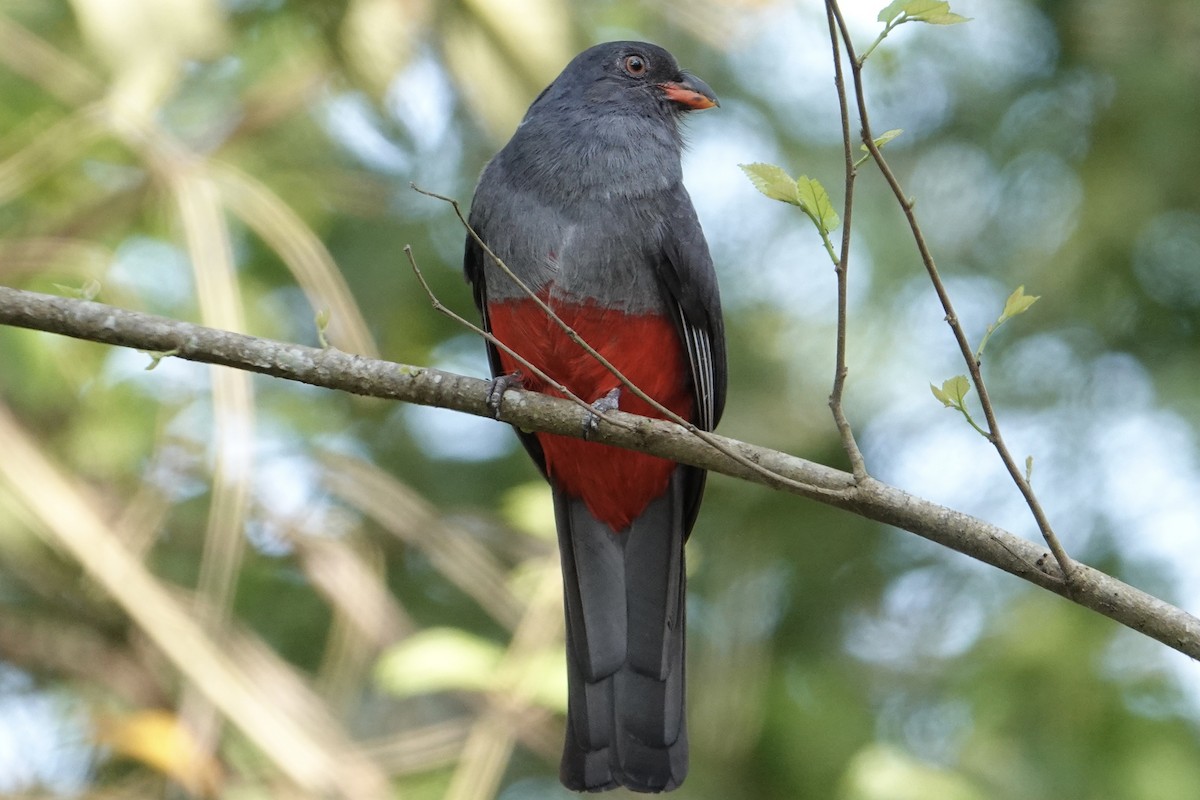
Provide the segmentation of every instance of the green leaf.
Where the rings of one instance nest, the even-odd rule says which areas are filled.
[[[800,205],[818,226],[822,233],[827,233],[837,228],[840,224],[840,218],[834,210],[832,203],[826,191],[820,182],[802,175],[796,180],[795,185],[796,196]]]
[[[910,21],[924,22],[930,24],[948,25],[965,22],[970,19],[949,11],[949,3],[944,0],[895,0],[879,13],[878,20],[888,24],[892,23],[897,17],[904,16],[897,24]]]
[[[526,655],[519,667],[505,663],[505,651],[500,644],[454,628],[429,628],[411,636],[386,651],[376,664],[375,675],[377,683],[388,692],[403,697],[447,691],[501,692],[524,699],[555,712],[565,713],[567,704],[566,674],[560,650],[555,647],[543,648]]]
[[[949,3],[945,0],[908,0],[903,5],[902,10],[909,20],[928,22],[930,18],[949,13]]]
[[[163,359],[175,356],[179,353],[179,348],[175,348],[165,351],[155,351],[139,350],[137,351],[150,357],[151,361],[144,369],[147,371],[151,371],[155,369]]]
[[[930,388],[935,397],[948,408],[962,409],[965,397],[970,392],[970,384],[966,376],[958,375],[943,382],[942,386],[938,388],[931,383]]]
[[[1017,288],[1007,299],[1003,311],[996,321],[989,325],[975,353],[976,361],[981,360],[987,344],[994,333],[1011,318],[1027,311],[1041,296],[1024,295],[1024,285]]]
[[[991,439],[991,434],[975,422],[965,404],[965,399],[971,388],[969,380],[963,375],[958,375],[943,382],[940,388],[931,384],[930,388],[935,397],[946,407],[959,411],[975,431],[986,438]]]
[[[881,148],[893,139],[897,137],[903,132],[902,129],[890,129],[873,140],[877,148]],[[857,160],[854,164],[855,169],[871,158],[870,149],[865,143],[860,145],[860,149],[866,154]]]
[[[914,20],[925,22],[929,24],[946,25],[958,24],[967,22],[971,19],[949,11],[936,14],[930,14],[920,17],[909,17]]]
[[[514,694],[553,712],[565,714],[567,710],[568,691],[567,677],[561,650],[557,647],[546,647],[534,653],[523,666],[522,672],[516,684],[511,690]]]
[[[877,18],[879,22],[889,23],[899,15],[905,11],[904,6],[908,4],[912,0],[895,0],[880,12]]]
[[[903,129],[890,129],[874,139],[874,143],[877,148],[881,148],[894,139],[903,133]],[[865,144],[861,144],[860,149],[865,152],[869,152],[869,148]]]
[[[322,308],[315,313],[314,320],[316,326],[319,343],[323,349],[329,349],[330,345],[326,337],[328,327],[331,317],[331,311],[327,308]]]
[[[453,628],[430,628],[413,635],[388,650],[378,662],[375,673],[377,682],[387,690],[401,697],[441,691],[456,690],[488,691],[494,687],[496,670],[503,655],[501,646],[489,640]]]
[[[77,287],[56,283],[52,284],[56,289],[64,295],[90,301],[95,299],[98,295],[102,287],[99,281],[94,278],[91,278],[81,286]]]
[[[1024,285],[1018,287],[1007,299],[1001,316],[999,321],[1004,321],[1027,311],[1041,296],[1032,296],[1024,294]]]
[[[762,163],[740,164],[739,166],[757,189],[769,198],[799,206],[801,203],[796,193],[796,183],[782,168],[775,165]]]

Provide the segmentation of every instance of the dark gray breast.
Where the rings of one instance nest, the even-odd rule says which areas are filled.
[[[552,296],[569,300],[591,300],[635,313],[665,309],[657,278],[666,221],[679,194],[681,180],[679,139],[674,124],[634,114],[614,114],[580,111],[557,116],[529,115],[504,149],[487,165],[476,191],[473,209],[485,209],[471,220],[487,243],[521,279],[537,291],[550,285]],[[493,263],[484,267],[491,300],[521,297],[524,293]]]

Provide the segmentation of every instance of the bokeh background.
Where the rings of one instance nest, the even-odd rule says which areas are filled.
[[[462,415],[347,396],[167,359],[147,373],[149,355],[0,328],[0,795],[22,797],[354,796],[564,798],[555,776],[565,702],[557,567],[548,494],[506,427]],[[329,312],[328,339],[340,349],[479,375],[486,374],[481,342],[432,310],[401,255],[408,243],[443,302],[473,312],[460,269],[462,231],[448,206],[413,192],[409,182],[468,202],[475,178],[537,93],[577,51],[597,41],[636,37],[664,44],[720,94],[722,108],[690,117],[685,172],[721,276],[730,341],[731,389],[722,433],[844,467],[826,402],[833,371],[834,275],[813,229],[798,212],[758,195],[736,164],[766,160],[820,179],[841,204],[840,135],[824,11],[816,0],[349,0],[3,0],[0,4],[0,281],[314,345],[319,311]],[[868,61],[867,89],[874,128],[905,130],[886,150],[911,196],[973,342],[1019,284],[1042,299],[990,342],[984,369],[1012,448],[1034,458],[1033,482],[1070,553],[1195,613],[1200,611],[1200,147],[1200,10],[1193,0],[956,0],[965,26],[901,26]],[[717,475],[689,547],[692,772],[678,798],[984,799],[1185,798],[1200,793],[1200,671],[1184,657],[1056,597],[900,531]],[[848,409],[874,476],[1034,538],[1037,532],[993,452],[927,388],[963,370],[899,210],[870,167],[859,177],[851,271]],[[843,3],[860,50],[875,37],[882,0]],[[188,621],[187,635],[155,615],[165,609]],[[241,686],[245,704],[216,702]]]

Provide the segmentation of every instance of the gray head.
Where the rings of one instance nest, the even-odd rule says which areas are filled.
[[[650,43],[618,40],[594,46],[576,56],[532,105],[527,117],[543,114],[560,114],[567,111],[588,116],[608,116],[626,114],[674,119],[686,111],[710,108],[718,104],[715,94],[702,80],[681,69],[674,58],[667,50]]]
[[[494,160],[514,185],[533,189],[544,195],[577,200],[589,188],[606,197],[614,194],[637,195],[666,188],[680,181],[680,152],[682,144],[677,122],[684,112],[717,106],[715,93],[701,80],[681,69],[667,50],[645,42],[620,41],[597,45],[577,55],[533,103],[509,143]]]

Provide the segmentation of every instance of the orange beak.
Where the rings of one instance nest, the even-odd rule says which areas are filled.
[[[666,82],[658,84],[668,99],[690,110],[701,110],[719,106],[718,100],[712,89],[702,80],[686,72],[682,72],[679,80]]]

